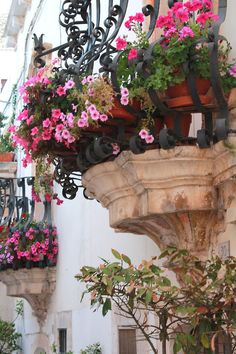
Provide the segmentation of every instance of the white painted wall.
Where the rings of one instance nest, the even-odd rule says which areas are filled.
[[[102,208],[100,204],[95,201],[88,201],[83,198],[82,190],[74,201],[65,201],[62,206],[53,208],[54,221],[58,228],[60,250],[57,268],[57,283],[48,312],[48,318],[43,329],[40,330],[29,305],[25,302],[24,307],[24,319],[18,321],[17,326],[23,333],[23,354],[33,354],[37,347],[42,347],[48,354],[51,343],[57,342],[57,328],[62,327],[68,327],[68,350],[73,350],[73,354],[78,354],[81,348],[96,342],[101,342],[103,354],[116,354],[118,346],[116,334],[118,330],[111,314],[104,319],[100,312],[94,314],[90,309],[88,299],[84,302],[80,303],[83,287],[75,280],[74,276],[84,264],[99,264],[99,256],[105,258],[111,258],[111,248],[115,248],[129,255],[137,262],[159,253],[155,244],[145,236],[141,236],[126,234],[117,234],[109,227],[108,212]],[[19,33],[14,64],[15,72],[11,80],[20,83],[25,80],[32,53],[33,46],[32,37],[33,33],[40,34],[45,32],[45,41],[51,43],[55,46],[60,44],[66,39],[58,23],[58,17],[62,1],[42,0],[32,0],[31,6],[26,16],[24,27]],[[142,1],[140,0],[135,2],[131,2],[129,8],[130,14],[140,10]],[[10,305],[11,299],[7,299],[2,285],[0,291],[0,305],[4,302]],[[30,168],[24,170],[19,163],[18,176],[31,174]],[[0,312],[4,317],[8,316],[0,308]],[[60,193],[60,186],[56,188]],[[19,101],[19,110],[22,105]]]

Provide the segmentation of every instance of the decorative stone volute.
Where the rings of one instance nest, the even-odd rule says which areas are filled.
[[[28,301],[32,308],[34,316],[36,316],[40,326],[42,326],[46,318],[49,304],[52,294],[55,288],[56,282],[56,268],[54,267],[40,269],[40,268],[23,269],[15,270],[10,269],[0,272],[0,280],[6,285],[7,289],[7,295],[10,296],[23,298]]]
[[[149,236],[162,248],[168,245],[173,245],[186,248],[199,255],[206,256],[209,250],[215,245],[218,233],[224,229],[224,215],[230,196],[235,185],[234,178],[236,174],[236,138],[231,138],[225,143],[221,142],[208,149],[200,149],[194,146],[180,146],[170,150],[150,150],[140,155],[135,155],[130,152],[124,152],[113,161],[104,163],[91,168],[83,175],[83,184],[87,190],[87,194],[99,200],[109,211],[110,225],[120,232],[129,232],[137,234],[145,234]],[[230,187],[226,187],[230,183]]]

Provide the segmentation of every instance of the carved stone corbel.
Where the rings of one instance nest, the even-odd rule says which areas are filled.
[[[56,281],[56,270],[55,266],[50,268],[38,268],[24,269],[14,270],[10,269],[0,272],[0,280],[6,285],[7,289],[7,295],[10,296],[22,298],[28,301],[31,306],[33,313],[36,317],[40,326],[42,326],[46,318],[49,304],[52,294],[55,289]]]

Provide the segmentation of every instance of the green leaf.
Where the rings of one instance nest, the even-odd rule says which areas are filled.
[[[123,261],[129,265],[131,265],[131,261],[129,257],[123,254],[121,256]]]
[[[108,298],[106,298],[104,305],[103,303],[102,311],[102,315],[105,316],[106,316],[107,313],[110,309],[111,311],[111,300]]]
[[[120,259],[122,259],[121,255],[117,250],[113,249],[111,250],[113,255],[116,259],[122,260]]]
[[[203,333],[201,336],[201,342],[204,348],[209,349],[210,347],[210,342],[208,337],[206,333]]]
[[[176,339],[173,346],[173,350],[174,354],[177,354],[182,348],[182,344]]]
[[[150,302],[152,299],[152,291],[148,290],[146,292],[145,298],[145,302],[146,304],[150,303]]]

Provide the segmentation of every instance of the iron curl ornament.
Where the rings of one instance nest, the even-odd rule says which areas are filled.
[[[44,50],[42,38],[34,35],[36,53],[35,64],[38,68],[46,63],[42,57],[55,51],[63,63],[59,73],[65,77],[72,77],[79,88],[82,77],[93,73],[95,69],[110,80],[118,98],[120,98],[121,89],[118,74],[118,67],[121,55],[116,48],[114,43],[126,18],[127,11],[130,4],[129,0],[65,0],[62,5],[62,9],[59,18],[59,23],[66,32],[67,42],[52,49]],[[186,76],[187,86],[193,103],[194,111],[191,107],[187,111],[191,113],[196,112],[202,113],[204,122],[203,128],[199,129],[196,137],[183,136],[181,132],[181,125],[183,118],[183,110],[169,107],[163,97],[155,89],[149,89],[148,93],[155,110],[152,117],[156,124],[160,124],[162,128],[158,134],[153,133],[154,137],[152,148],[158,148],[169,149],[173,148],[178,144],[196,144],[201,148],[208,148],[216,142],[227,138],[229,131],[229,115],[228,104],[223,91],[218,60],[219,41],[226,39],[219,34],[220,25],[225,21],[227,9],[227,0],[218,0],[218,18],[209,29],[207,35],[199,39],[199,43],[205,46],[208,51],[210,66],[210,81],[215,100],[215,105],[204,105],[197,89],[197,81],[191,65],[197,59],[189,53],[188,59],[182,68]],[[136,118],[135,122],[130,122],[127,126],[122,119],[114,118],[116,124],[109,127],[109,134],[105,133],[93,132],[88,133],[79,146],[77,153],[67,157],[59,156],[54,160],[55,168],[55,180],[63,187],[63,196],[72,200],[81,186],[81,174],[94,165],[114,159],[112,145],[118,144],[120,151],[129,150],[136,154],[143,153],[147,150],[147,144],[133,131],[141,119],[145,119],[147,114],[145,110],[129,105],[124,107],[126,111],[133,114]],[[155,30],[160,11],[160,0],[155,0],[141,9],[145,18],[146,34],[146,39],[150,41],[150,45],[144,50],[140,50],[137,57],[133,62],[135,66],[135,74],[140,75],[144,80],[150,77],[150,68],[153,62],[155,46],[161,39],[151,43],[150,39]],[[167,114],[173,117],[174,126],[170,129],[163,128],[163,117]],[[183,1],[173,0],[165,0],[170,9],[177,3]],[[215,111],[218,116],[213,118]],[[103,14],[106,7],[106,15]],[[106,123],[102,124],[106,127]]]

